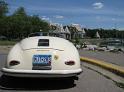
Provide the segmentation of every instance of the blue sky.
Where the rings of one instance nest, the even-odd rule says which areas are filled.
[[[19,7],[24,7],[29,16],[30,15],[39,15],[39,17],[45,20],[54,22],[55,23],[60,23],[64,25],[69,25],[73,23],[82,25],[83,27],[92,28],[113,28],[124,29],[124,0],[5,0],[9,5],[9,10],[10,8],[9,14],[11,14]]]

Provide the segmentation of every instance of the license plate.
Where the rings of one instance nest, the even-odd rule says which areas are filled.
[[[51,64],[51,55],[34,55],[33,58],[33,66],[36,65],[37,65],[40,66],[38,65],[45,66],[43,65],[47,66],[50,66]]]

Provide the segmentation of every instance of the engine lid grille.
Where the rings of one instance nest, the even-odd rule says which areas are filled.
[[[38,42],[38,46],[49,46],[49,39],[39,39]]]

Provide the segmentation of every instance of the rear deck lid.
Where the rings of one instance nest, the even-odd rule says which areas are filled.
[[[23,50],[36,49],[44,48],[48,48],[60,50],[68,50],[68,46],[70,49],[72,47],[73,48],[72,42],[71,44],[69,41],[68,41],[62,38],[55,37],[43,36],[40,36],[36,37],[30,37],[25,39],[20,42],[20,45]]]

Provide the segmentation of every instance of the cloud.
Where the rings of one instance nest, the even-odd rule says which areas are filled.
[[[99,9],[103,8],[104,4],[100,2],[97,2],[93,4],[94,9]]]
[[[42,18],[46,18],[48,16],[42,16]]]
[[[59,19],[63,19],[64,17],[65,16],[57,15],[53,17],[55,17],[55,18]]]
[[[48,18],[42,18],[42,20],[51,20]]]
[[[49,21],[51,19],[46,16],[42,16],[41,19],[44,20]]]

